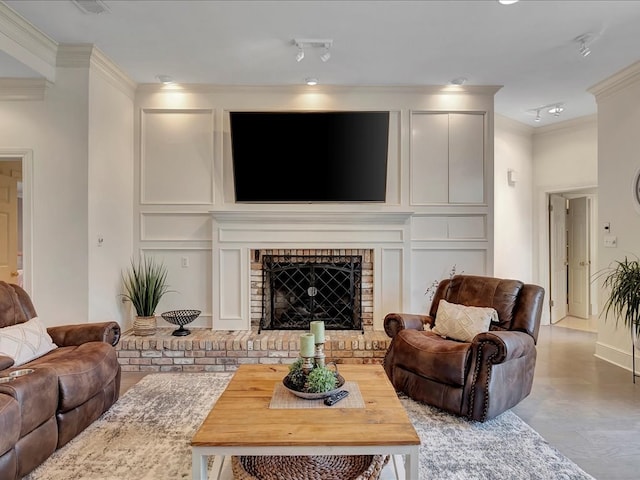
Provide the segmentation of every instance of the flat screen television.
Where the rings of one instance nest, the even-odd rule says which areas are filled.
[[[321,202],[385,202],[386,187],[389,125],[389,112],[375,111],[334,112],[230,112],[230,127],[235,197],[236,202],[268,203]]]

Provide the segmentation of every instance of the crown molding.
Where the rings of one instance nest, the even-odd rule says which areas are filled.
[[[596,98],[596,101],[607,97],[627,87],[640,82],[640,61],[633,64],[614,74],[606,79],[587,89],[588,92],[593,94]]]
[[[588,127],[592,127],[597,128],[597,115],[595,114],[585,116],[567,120],[550,125],[535,128],[533,133],[534,137],[539,136],[558,133],[568,130],[573,130]]]
[[[15,100],[23,100],[40,101],[44,100],[46,89],[52,84],[45,79],[23,78],[0,78],[0,101]]]
[[[59,44],[56,60],[56,66],[63,68],[76,68],[89,67],[91,62],[91,58],[94,48],[93,44]]]
[[[51,81],[55,81],[55,71],[56,57],[58,44],[45,34],[28,22],[16,12],[3,2],[0,2],[0,48],[8,54]]]
[[[104,77],[113,85],[127,95],[132,101],[135,97],[135,93],[137,88],[137,83],[132,79],[114,62],[99,49],[94,47],[91,59],[91,65],[101,72]]]
[[[99,49],[92,44],[61,44],[58,49],[58,53],[56,65],[62,68],[93,68],[101,74],[105,79],[132,99],[134,98],[137,85],[130,77]]]
[[[245,93],[324,93],[339,94],[343,93],[364,92],[373,94],[380,93],[434,94],[441,95],[445,94],[456,95],[494,95],[503,87],[492,85],[477,86],[473,85],[458,86],[444,85],[322,85],[310,86],[297,84],[293,85],[250,85],[192,84],[182,84],[178,82],[169,89],[167,86],[154,83],[144,83],[138,85],[138,91],[154,93],[158,92],[165,93],[179,91],[187,93],[226,93],[230,92]]]

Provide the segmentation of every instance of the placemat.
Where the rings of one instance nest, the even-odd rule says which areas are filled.
[[[305,399],[296,396],[286,389],[282,383],[277,383],[274,390],[270,403],[269,408],[276,409],[288,409],[325,408],[364,408],[365,406],[357,383],[349,381],[345,381],[342,389],[349,391],[349,395],[333,406],[329,407],[324,404],[324,399],[317,399],[313,400]]]

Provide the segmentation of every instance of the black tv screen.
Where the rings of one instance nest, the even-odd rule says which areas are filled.
[[[235,196],[236,202],[272,203],[287,202],[385,202],[389,122],[389,112],[230,112],[230,127]]]

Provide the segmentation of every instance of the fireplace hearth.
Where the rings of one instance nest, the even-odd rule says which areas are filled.
[[[262,313],[259,330],[308,330],[311,321],[319,320],[324,321],[326,330],[362,330],[362,267],[363,259],[361,255],[262,255],[262,262]]]

